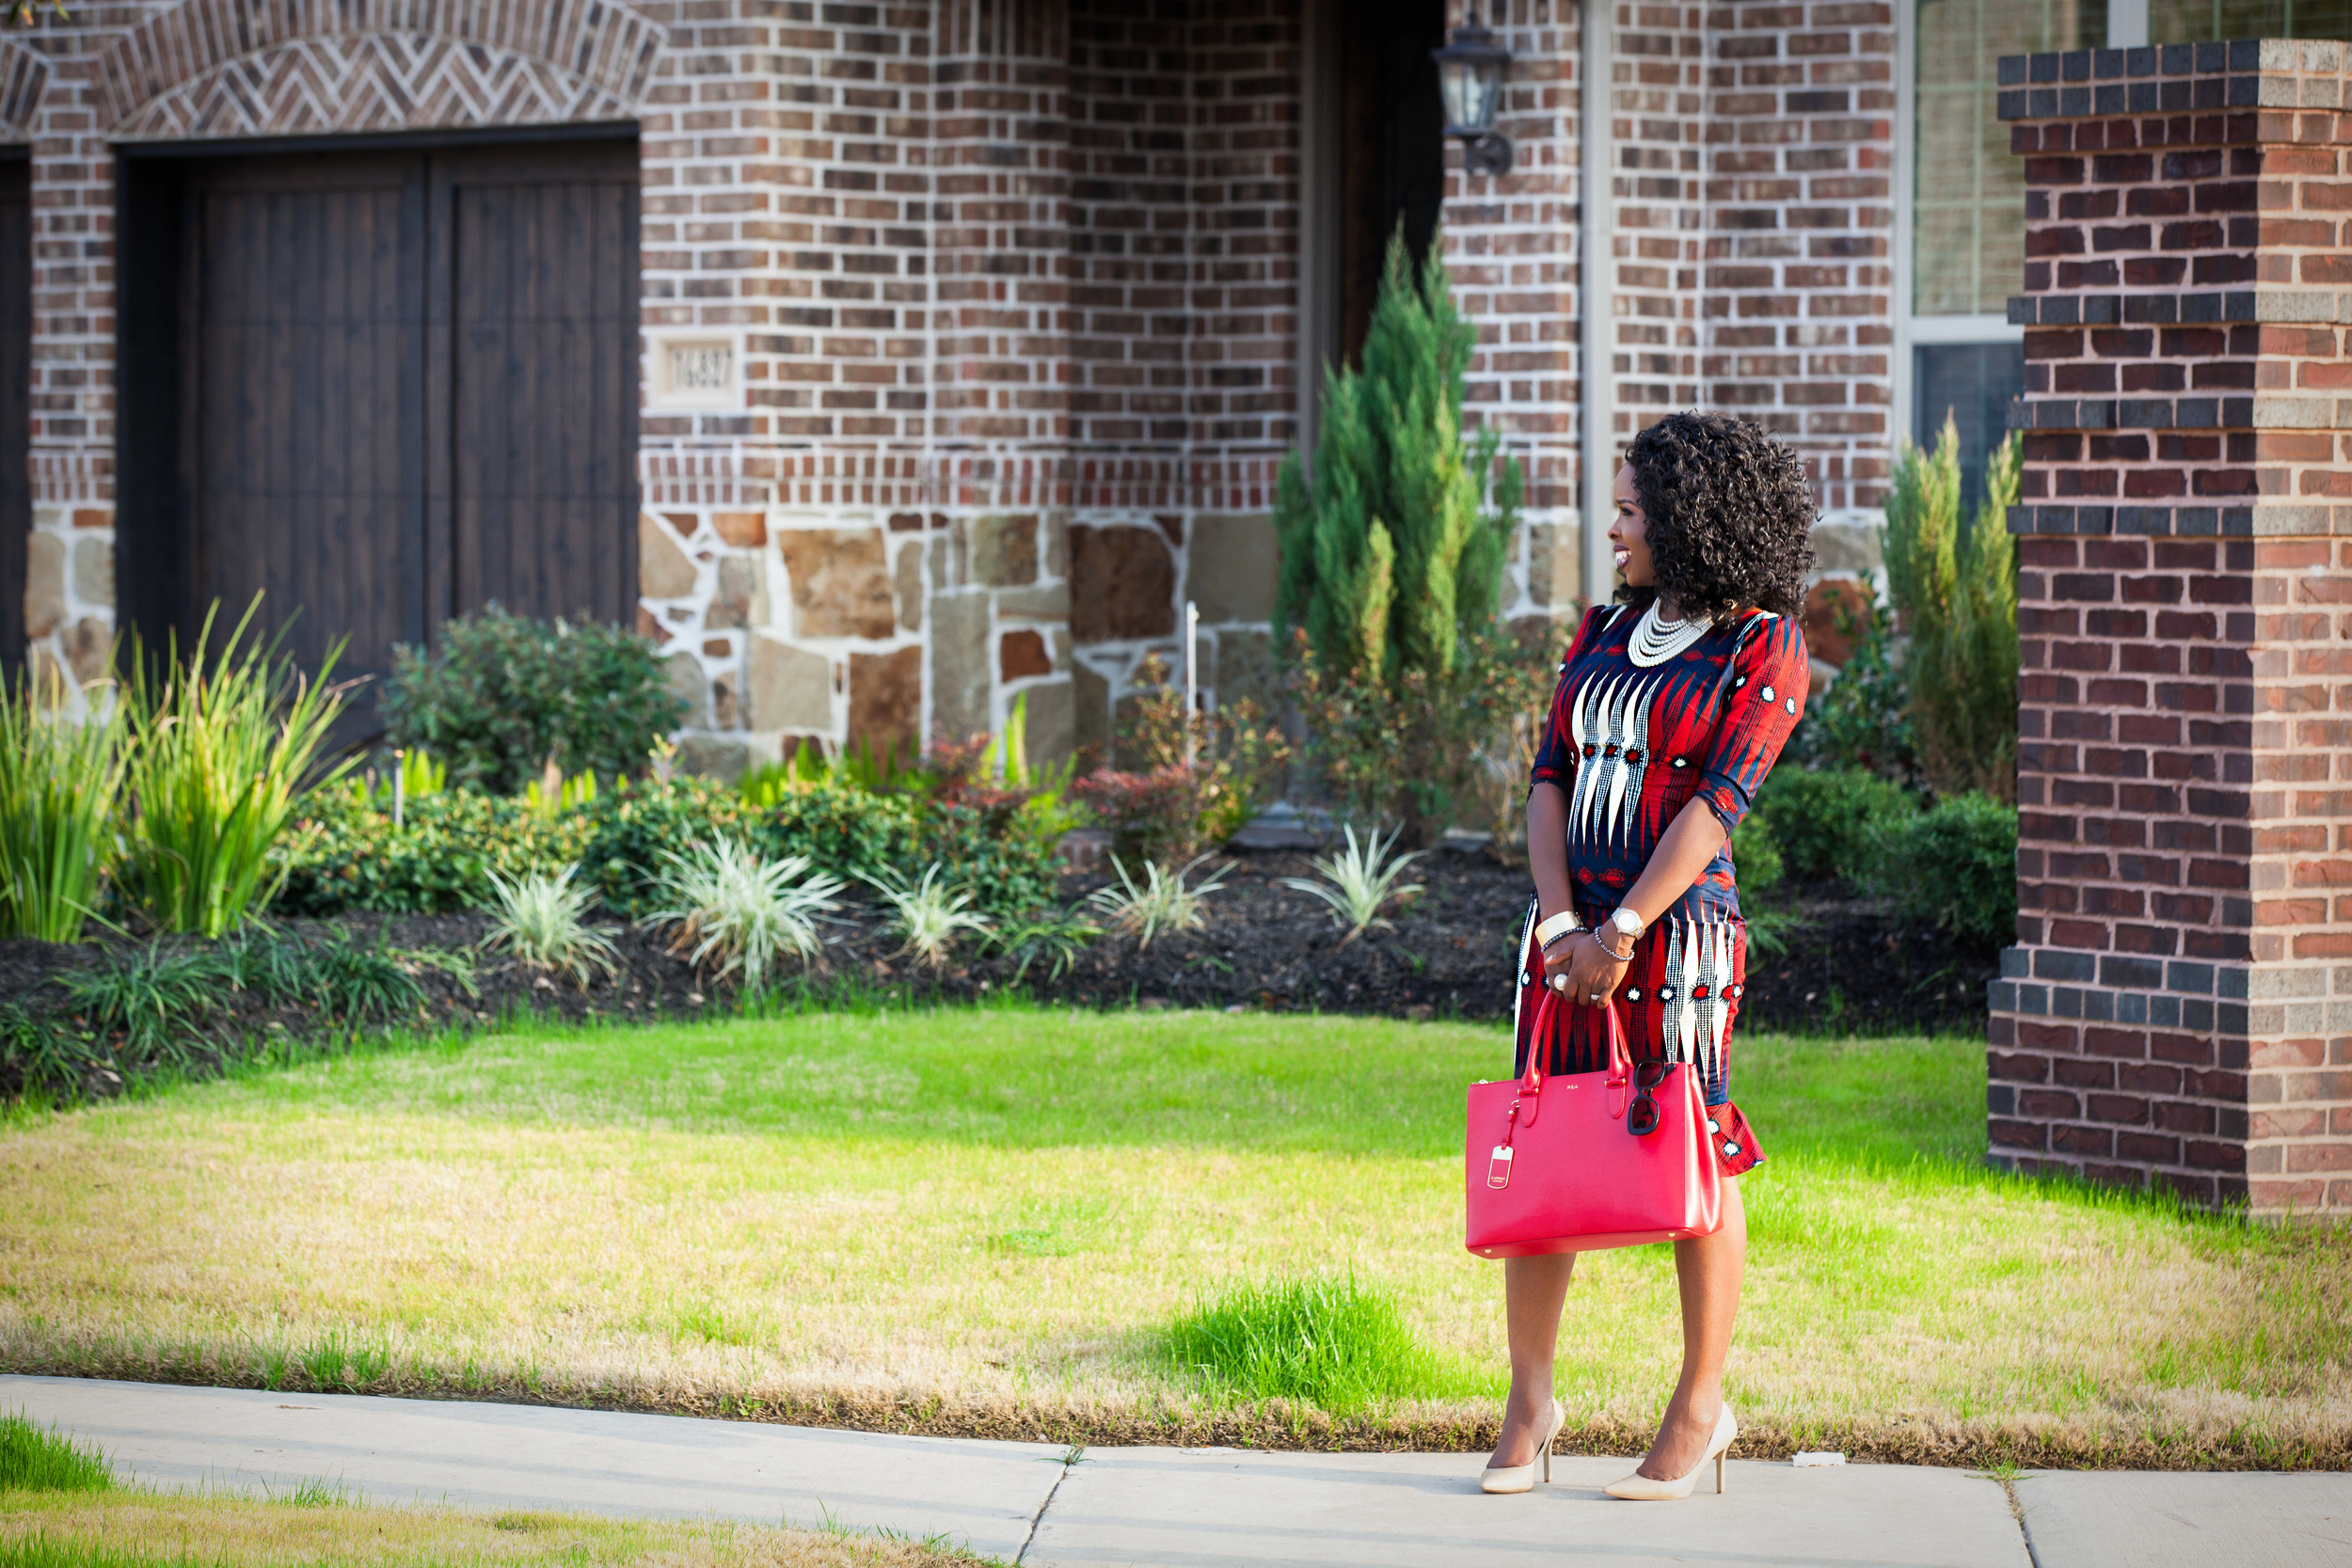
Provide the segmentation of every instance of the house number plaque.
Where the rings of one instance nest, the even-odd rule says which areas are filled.
[[[679,339],[661,341],[655,356],[654,402],[660,405],[686,407],[732,407],[738,401],[737,346],[725,339]]]

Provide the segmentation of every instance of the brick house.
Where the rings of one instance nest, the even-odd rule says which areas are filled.
[[[1607,569],[1597,530],[1617,444],[1665,409],[1736,408],[1800,446],[1819,485],[1826,577],[1867,579],[1892,439],[1956,419],[1972,471],[2019,404],[2030,426],[2022,942],[1995,1003],[1994,1143],[2000,1157],[2233,1196],[2256,1173],[2352,1165],[2352,1095],[2335,1092],[2333,842],[2337,752],[2327,688],[2334,630],[2316,608],[2342,579],[2330,507],[2346,471],[2324,403],[2344,319],[2252,286],[2284,268],[2325,289],[2333,236],[2105,233],[2096,203],[2195,184],[2189,201],[2268,201],[2233,160],[2303,157],[2305,131],[2185,129],[2217,171],[2174,177],[2043,150],[2111,119],[2336,89],[2320,55],[2174,56],[2199,40],[2352,26],[2328,6],[2183,0],[1731,0],[1688,5],[1499,0],[1483,16],[1512,55],[1500,118],[1515,166],[1473,175],[1446,140],[1428,51],[1470,17],[1460,0],[95,0],[0,39],[0,647],[93,674],[118,627],[192,630],[205,601],[265,601],[307,656],[348,633],[347,668],[381,672],[391,648],[481,603],[635,621],[665,649],[698,765],[724,772],[806,737],[906,745],[996,726],[1021,700],[1041,753],[1107,739],[1118,705],[1196,603],[1211,700],[1270,689],[1274,475],[1311,433],[1322,370],[1359,342],[1388,234],[1441,249],[1481,341],[1470,398],[1533,481],[1506,601],[1517,618],[1568,614]],[[2155,330],[2181,385],[2127,405],[2097,388]],[[2188,287],[2158,266],[2194,251],[2204,335],[2122,315]],[[2196,664],[2197,691],[2082,673],[2175,657]],[[2352,1205],[2352,1182],[2306,1174],[2256,1200]],[[2132,768],[2217,780],[2157,799],[2117,783]],[[2226,508],[2201,466],[2244,475],[2265,506]]]
[[[1273,476],[1314,416],[1299,393],[1360,336],[1391,228],[1425,245],[1438,220],[1465,306],[1487,340],[1471,396],[1534,477],[1510,596],[1517,615],[1561,612],[1581,595],[1580,24],[1573,8],[1520,0],[1504,18],[1517,171],[1490,180],[1450,169],[1428,53],[1449,20],[1434,0],[1342,8],[1328,0],[939,0],[898,6],[731,0],[717,6],[567,0],[125,0],[0,39],[0,135],[24,152],[0,222],[30,223],[0,293],[30,303],[28,410],[0,414],[29,448],[18,513],[26,621],[0,637],[88,673],[119,625],[182,628],[262,587],[306,654],[348,632],[347,668],[380,672],[392,645],[481,603],[633,619],[665,645],[702,764],[728,769],[805,736],[903,742],[989,728],[1025,692],[1031,735],[1049,752],[1103,738],[1144,654],[1170,650],[1183,601],[1201,609],[1204,684],[1221,697],[1269,688]],[[1618,190],[1609,429],[1702,400],[1742,407],[1801,440],[1821,475],[1833,566],[1861,571],[1891,404],[1887,198],[1895,41],[1883,6],[1625,11],[1616,40]]]

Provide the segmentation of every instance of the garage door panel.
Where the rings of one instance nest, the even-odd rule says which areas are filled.
[[[451,485],[455,506],[455,597],[462,610],[497,602],[522,613],[628,620],[634,610],[637,190],[634,166],[617,161],[525,181],[501,158],[488,157],[449,167],[454,411]]]
[[[634,618],[636,492],[638,199],[634,145],[615,142],[516,149],[259,156],[181,162],[134,182],[175,233],[161,267],[141,248],[127,266],[128,319],[151,320],[159,308],[179,323],[162,402],[138,387],[125,402],[131,426],[168,429],[180,453],[168,485],[132,482],[123,538],[167,570],[168,585],[135,583],[126,599],[152,638],[170,626],[186,639],[215,599],[232,616],[263,590],[265,627],[313,668],[339,638],[350,640],[341,671],[384,675],[395,644],[429,642],[446,619],[495,600],[522,614]]]
[[[261,624],[310,669],[345,640],[342,672],[384,675],[395,642],[422,635],[424,607],[402,590],[421,554],[426,515],[406,467],[424,445],[421,171],[411,160],[406,167],[351,169],[342,184],[311,167],[290,188],[261,185],[248,168],[198,194],[194,243],[196,405],[187,420],[197,470],[194,554],[198,610],[217,600],[225,615],[240,614],[257,589],[264,592]]]
[[[29,162],[22,158],[0,159],[0,668],[13,673],[23,660],[26,638],[24,607],[31,515],[29,463],[31,310]]]

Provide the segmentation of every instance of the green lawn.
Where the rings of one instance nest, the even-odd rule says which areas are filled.
[[[1011,1006],[579,1032],[536,1027],[232,1079],[56,1117],[20,1113],[0,1135],[0,1360],[17,1370],[459,1393],[1053,1438],[1483,1445],[1504,1381],[1498,1270],[1458,1244],[1462,1086],[1508,1069],[1499,1027],[1294,1016],[1049,1011]],[[2344,1464],[2347,1456],[2352,1244],[2342,1231],[2255,1229],[2140,1199],[2000,1178],[1982,1171],[1983,1049],[1973,1040],[1756,1038],[1735,1048],[1735,1086],[1772,1159],[1747,1181],[1753,1268],[1730,1382],[1755,1452],[1798,1445],[1975,1463]],[[1170,1369],[1168,1324],[1235,1289],[1337,1274],[1392,1298],[1426,1353],[1422,1393],[1344,1415],[1255,1403]],[[1679,1345],[1669,1253],[1658,1246],[1588,1258],[1571,1297],[1561,1386],[1581,1445],[1638,1447],[1671,1385]]]

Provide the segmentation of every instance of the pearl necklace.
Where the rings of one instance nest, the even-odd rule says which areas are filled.
[[[1691,617],[1668,623],[1661,619],[1654,600],[1633,628],[1628,646],[1628,655],[1635,666],[1649,669],[1690,649],[1710,629],[1711,624],[1707,618]]]

